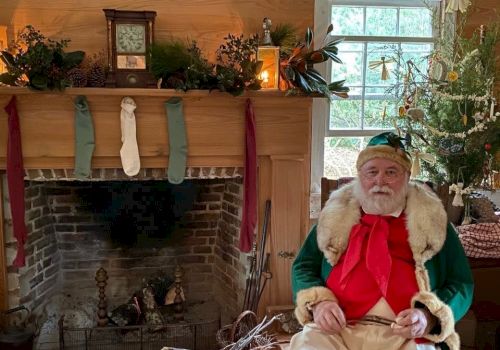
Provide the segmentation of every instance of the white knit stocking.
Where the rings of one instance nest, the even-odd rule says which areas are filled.
[[[121,161],[124,172],[129,176],[137,175],[140,169],[140,159],[136,136],[136,123],[134,111],[136,109],[136,105],[133,99],[129,97],[124,97],[121,102],[121,109],[120,118],[121,120],[122,146],[120,150]]]

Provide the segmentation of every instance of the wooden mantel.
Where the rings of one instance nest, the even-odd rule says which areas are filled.
[[[92,162],[92,168],[121,168],[119,151],[121,147],[120,112],[120,101],[125,96],[131,96],[136,102],[137,137],[142,168],[159,168],[168,166],[168,138],[166,114],[163,103],[174,95],[183,98],[188,144],[188,166],[244,166],[245,103],[247,98],[251,99],[255,109],[258,164],[259,217],[263,217],[265,201],[271,198],[272,208],[267,250],[271,253],[271,269],[273,277],[260,305],[282,305],[291,303],[290,269],[292,260],[280,257],[279,252],[296,253],[309,228],[309,199],[311,118],[312,97],[288,97],[282,92],[265,91],[249,92],[237,98],[225,93],[202,91],[177,92],[173,90],[138,89],[73,88],[60,92],[37,92],[24,88],[14,88],[0,87],[0,174],[6,168],[7,115],[4,108],[12,96],[16,95],[21,128],[24,165],[26,169],[74,169],[74,97],[81,94],[87,97],[93,118],[96,144]],[[5,276],[5,260],[0,266],[0,303],[0,307],[5,308],[6,281]],[[0,225],[0,245],[4,236]]]

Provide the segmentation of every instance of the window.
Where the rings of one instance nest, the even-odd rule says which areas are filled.
[[[326,13],[334,27],[331,35],[346,38],[339,46],[339,57],[343,60],[343,65],[332,63],[327,67],[327,75],[333,81],[344,79],[351,90],[348,99],[335,98],[327,107],[325,112],[328,116],[325,127],[323,175],[330,178],[356,175],[355,162],[359,151],[364,148],[370,137],[382,131],[392,129],[390,118],[398,113],[398,103],[387,90],[402,81],[401,67],[395,62],[390,62],[391,57],[401,57],[403,62],[410,58],[419,63],[421,69],[427,70],[427,57],[432,50],[433,38],[433,12],[420,0],[330,0]],[[385,65],[390,72],[386,80],[382,80],[382,61],[386,61]]]

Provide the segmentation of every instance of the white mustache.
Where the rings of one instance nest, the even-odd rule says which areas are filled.
[[[382,186],[374,185],[369,191],[370,194],[373,194],[379,192],[386,193],[390,195],[394,195],[394,192],[390,187],[386,186]]]

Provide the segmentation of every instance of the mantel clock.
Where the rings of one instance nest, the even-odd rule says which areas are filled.
[[[156,83],[150,71],[150,48],[153,42],[154,36],[154,22],[156,15],[156,11],[127,11],[111,9],[104,9],[107,22],[107,31],[108,63],[109,71],[106,82],[106,87],[155,87]]]

